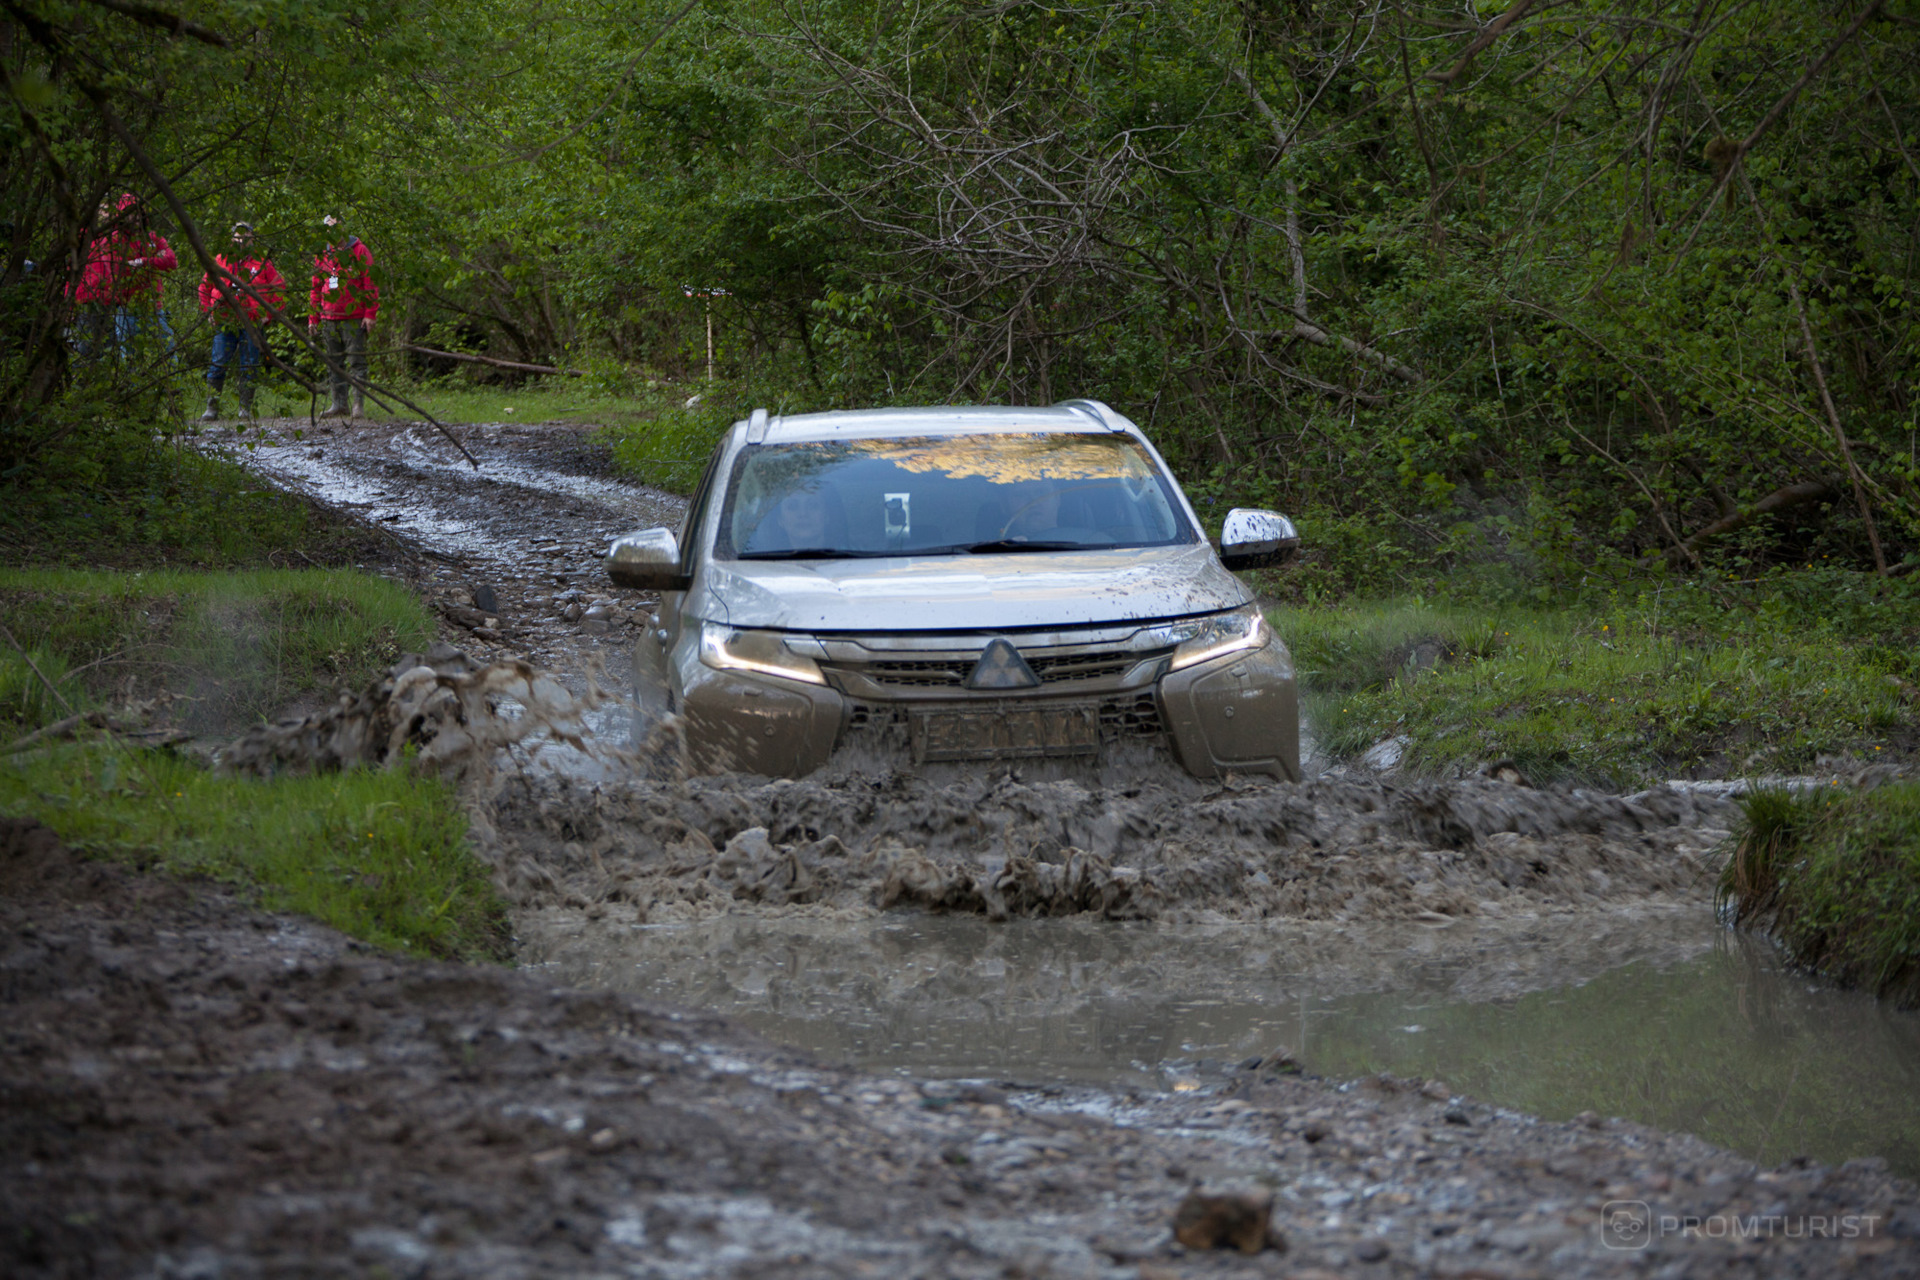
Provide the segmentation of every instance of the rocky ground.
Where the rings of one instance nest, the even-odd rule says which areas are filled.
[[[1128,1276],[1906,1275],[1920,1273],[1920,1197],[1873,1161],[1762,1170],[1696,1140],[1597,1116],[1553,1125],[1455,1097],[1442,1081],[1319,1082],[1276,1053],[1196,1081],[1189,1092],[1126,1094],[866,1076],[765,1045],[724,1021],[544,984],[528,974],[384,958],[310,923],[253,912],[215,886],[169,882],[68,856],[43,828],[16,823],[0,836],[0,1268],[21,1275]],[[1504,920],[1551,931],[1587,912],[1706,903],[1726,809],[1713,795],[1664,788],[1623,798],[1491,778],[1422,783],[1356,774],[1289,786],[1194,783],[1146,756],[1099,771],[906,769],[884,755],[798,782],[683,777],[659,741],[617,770],[506,769],[476,794],[476,834],[529,933],[743,914],[844,916],[909,910],[1191,922],[1285,918],[1334,929],[1457,932]],[[379,570],[411,581],[441,612],[445,637],[497,671],[522,658],[579,688],[622,683],[628,637],[652,602],[606,585],[597,558],[610,535],[677,519],[677,499],[614,481],[584,431],[568,427],[456,427],[480,473],[425,427],[342,425],[294,440],[289,423],[251,458],[261,471],[393,534]]]
[[[1912,1275],[1920,1261],[1920,1200],[1871,1162],[1761,1170],[1702,1143],[1596,1117],[1550,1125],[1452,1097],[1443,1082],[1377,1079],[1340,1087],[1294,1074],[1285,1060],[1251,1061],[1218,1089],[1134,1098],[869,1077],[780,1052],[716,1020],[646,1006],[624,997],[557,990],[508,971],[385,959],[311,923],[252,912],[211,886],[166,882],[68,856],[44,828],[16,821],[0,832],[0,1261],[7,1275],[782,1276],[1293,1276]],[[1607,1248],[1643,1241],[1614,1201],[1646,1203],[1654,1236],[1641,1248]]]

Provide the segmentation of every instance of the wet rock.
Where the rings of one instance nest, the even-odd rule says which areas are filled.
[[[1269,1247],[1284,1251],[1285,1239],[1271,1226],[1272,1192],[1263,1190],[1211,1194],[1196,1190],[1187,1195],[1175,1213],[1173,1227],[1175,1239],[1186,1248],[1201,1250],[1233,1248],[1251,1256]]]
[[[1376,1238],[1370,1238],[1360,1241],[1354,1248],[1354,1258],[1363,1263],[1374,1263],[1384,1260],[1390,1254],[1390,1248],[1385,1242]]]
[[[497,615],[499,611],[499,602],[497,594],[492,586],[487,584],[476,584],[471,591],[473,606],[484,613]]]

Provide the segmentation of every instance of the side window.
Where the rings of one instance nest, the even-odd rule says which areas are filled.
[[[688,508],[678,536],[681,552],[681,572],[691,573],[697,560],[699,549],[693,541],[704,522],[718,477],[720,462],[728,443],[724,439],[711,456]]]

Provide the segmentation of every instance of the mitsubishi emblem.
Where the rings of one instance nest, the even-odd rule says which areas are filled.
[[[1035,688],[1039,686],[1041,682],[1015,648],[1004,638],[996,638],[988,644],[965,682],[965,687],[978,690]]]

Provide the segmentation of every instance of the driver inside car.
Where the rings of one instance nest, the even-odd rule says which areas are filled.
[[[752,551],[759,552],[841,548],[845,546],[845,519],[834,494],[806,488],[786,495],[757,525],[752,540]]]

